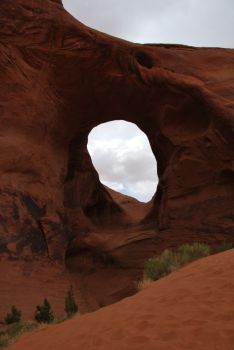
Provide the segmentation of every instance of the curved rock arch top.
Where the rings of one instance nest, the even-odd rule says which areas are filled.
[[[38,259],[42,256],[63,264],[67,258],[85,252],[98,258],[114,262],[119,266],[133,266],[128,257],[132,254],[139,267],[147,256],[168,246],[174,246],[183,241],[207,241],[213,244],[225,240],[233,240],[234,176],[234,98],[234,53],[233,49],[199,48],[175,45],[134,44],[91,29],[76,20],[65,11],[60,0],[46,0],[35,2],[28,0],[2,0],[0,6],[1,31],[0,36],[0,73],[1,77],[0,106],[1,124],[0,191],[0,255],[12,259]],[[122,118],[136,124],[147,135],[158,164],[159,185],[154,202],[138,228],[131,229],[132,223],[124,209],[100,183],[87,151],[87,137],[92,128],[101,123]],[[128,239],[110,243],[118,228]],[[108,243],[101,241],[108,231]],[[131,233],[136,230],[140,233],[137,237]]]

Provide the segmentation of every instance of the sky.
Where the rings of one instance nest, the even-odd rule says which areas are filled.
[[[114,121],[98,125],[89,133],[88,149],[95,167],[99,174],[101,182],[111,188],[120,192],[134,197],[141,201],[146,202],[151,199],[155,192],[158,180],[157,175],[157,167],[155,158],[153,154],[147,137],[135,124],[124,121]]]
[[[198,46],[205,46],[234,47],[234,0],[126,0],[63,0],[64,7],[75,17],[88,26],[131,41],[143,43],[177,43]]]
[[[63,0],[64,7],[75,17],[80,21],[93,28],[130,41],[142,43],[177,43],[194,46],[223,47],[234,48],[234,0],[124,0]],[[91,154],[94,165],[98,171],[101,181],[111,188],[135,197],[142,201],[148,201],[155,191],[157,182],[154,157],[149,151],[147,137],[142,136],[139,129],[133,124],[121,124],[117,122],[105,124],[94,129],[90,134],[88,147]]]

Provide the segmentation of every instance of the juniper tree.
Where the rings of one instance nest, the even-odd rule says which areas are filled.
[[[22,311],[18,310],[14,305],[11,308],[11,312],[7,314],[7,315],[4,320],[6,322],[4,323],[10,324],[20,322],[22,313],[20,312]]]
[[[52,314],[51,306],[48,300],[45,297],[43,305],[37,305],[36,307],[35,316],[35,320],[40,323],[51,323],[54,319],[53,312]]]
[[[70,317],[76,313],[78,312],[78,307],[75,301],[73,290],[73,288],[71,285],[70,288],[65,299],[65,310],[67,314],[68,317]]]

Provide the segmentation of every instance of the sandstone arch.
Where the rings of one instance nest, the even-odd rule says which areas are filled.
[[[234,161],[233,108],[234,53],[232,49],[196,48],[177,45],[137,45],[93,30],[78,22],[64,10],[60,0],[48,0],[34,2],[27,0],[2,0],[0,6],[1,31],[0,38],[1,55],[0,62],[1,88],[0,93],[1,135],[0,220],[0,253],[2,258],[36,260],[47,258],[63,265],[68,250],[78,254],[81,248],[99,259],[104,267],[106,260],[114,262],[115,266],[128,269],[129,281],[135,279],[143,260],[152,253],[185,240],[204,240],[212,244],[224,240],[233,240],[234,229],[233,224],[234,193],[233,182]],[[158,164],[159,183],[156,199],[143,226],[132,231],[126,213],[99,182],[87,152],[87,136],[91,129],[98,124],[114,119],[118,116],[137,125],[147,134]],[[115,224],[127,230],[116,242],[116,233],[106,235],[106,230]],[[128,294],[130,289],[124,287],[122,292],[117,293],[109,302]],[[133,234],[137,230],[137,236]]]

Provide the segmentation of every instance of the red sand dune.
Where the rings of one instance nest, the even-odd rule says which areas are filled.
[[[92,350],[96,349],[103,350],[195,350],[234,350],[234,249],[224,253],[202,259],[189,265],[154,283],[147,289],[134,296],[93,313],[78,317],[58,325],[43,327],[31,334],[26,334],[16,343],[10,346],[9,350],[75,350],[79,349]]]

